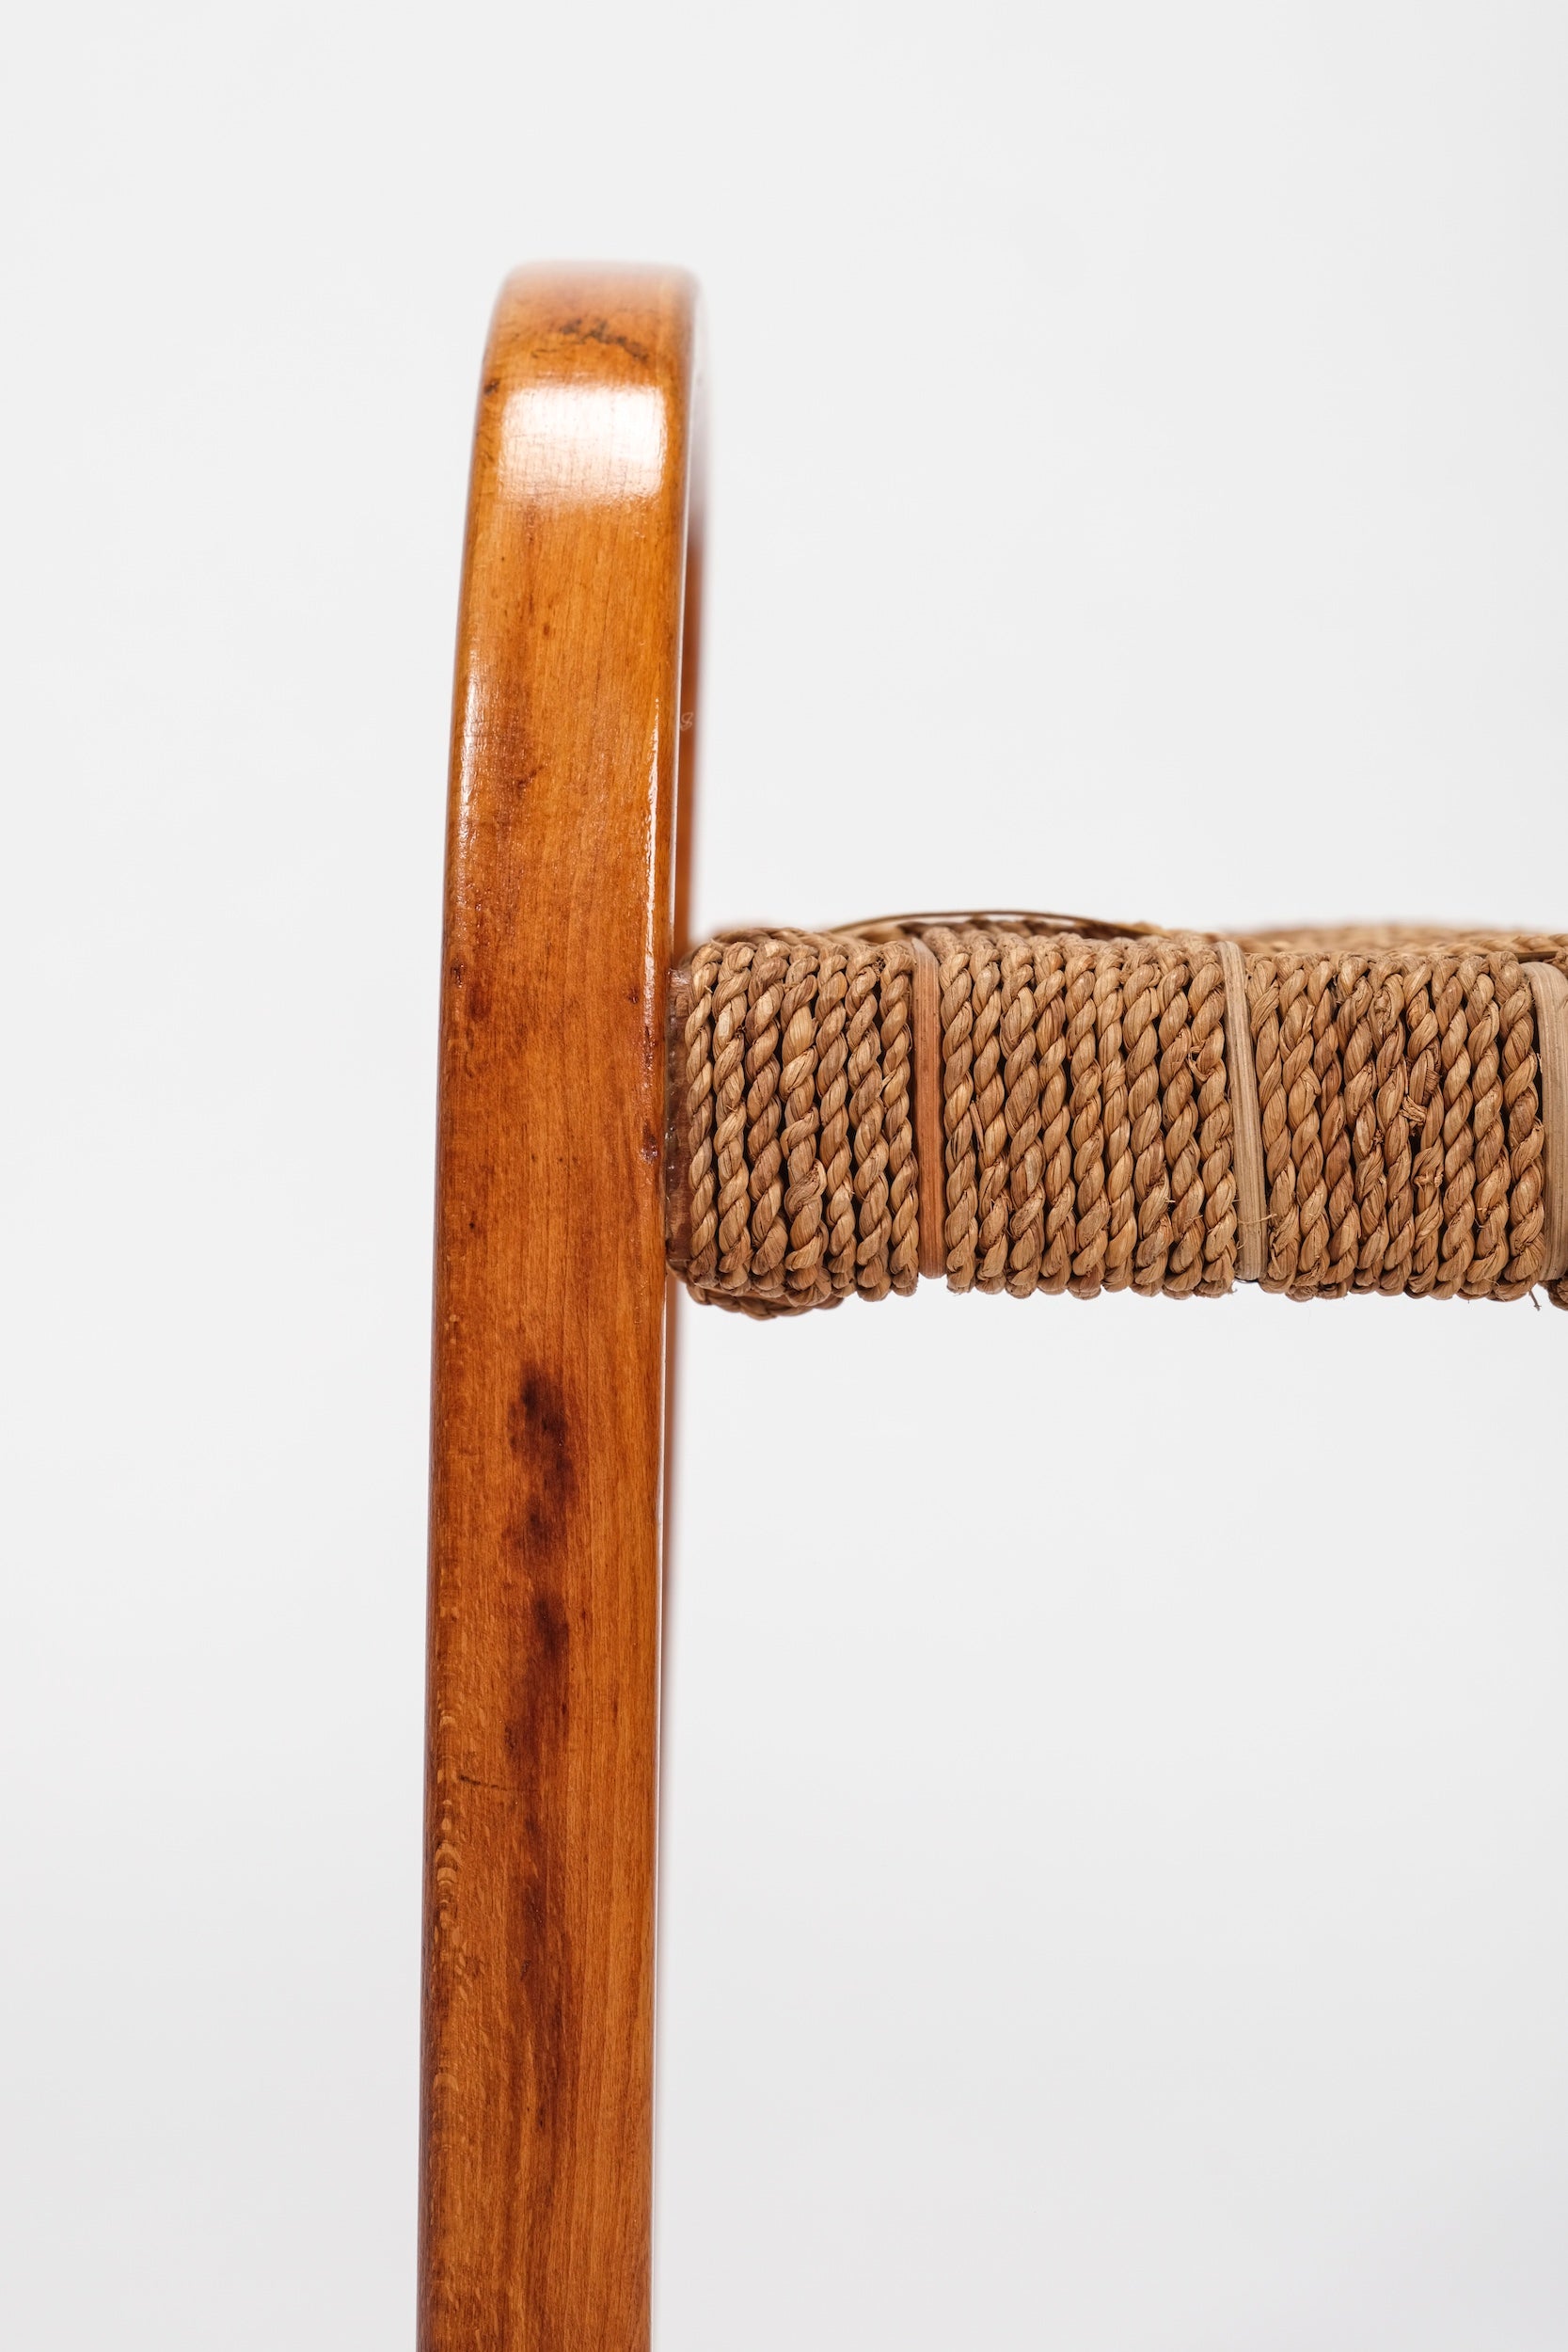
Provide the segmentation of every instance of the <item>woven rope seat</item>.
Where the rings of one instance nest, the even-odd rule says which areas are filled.
[[[914,1291],[923,1274],[961,1291],[1220,1296],[1244,1279],[1300,1300],[1359,1293],[1516,1300],[1539,1285],[1568,1306],[1568,1102],[1564,1102],[1568,938],[1396,930],[1300,931],[1236,940],[1025,915],[974,919],[903,917],[841,931],[761,930],[706,941],[672,977],[668,1257],[694,1297],[765,1316]]]

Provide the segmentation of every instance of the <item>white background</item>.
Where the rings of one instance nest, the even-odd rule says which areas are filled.
[[[4,1573],[0,1655],[0,2335],[16,2346],[348,2352],[411,2342],[428,1268],[443,769],[467,446],[487,304],[508,263],[553,254],[687,261],[706,287],[716,420],[698,919],[832,921],[886,907],[1016,900],[1196,924],[1403,914],[1568,928],[1568,15],[1556,6],[614,8],[36,7],[9,28],[3,106],[4,468]],[[1054,2347],[1073,2352],[1535,2352],[1568,2341],[1568,1622],[1561,1494],[1568,1321],[1521,1307],[956,1300],[927,1294],[775,1330],[688,1313],[674,1643],[658,2225],[658,2352]]]

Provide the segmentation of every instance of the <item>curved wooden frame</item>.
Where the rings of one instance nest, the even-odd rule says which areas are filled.
[[[641,2352],[649,2335],[656,1834],[667,1291],[663,1192],[666,987],[675,944],[676,806],[683,739],[681,676],[693,398],[695,288],[680,272],[564,269],[519,271],[503,286],[490,331],[476,432],[456,660],[441,1017],[434,1361],[419,2341],[423,2352]]]

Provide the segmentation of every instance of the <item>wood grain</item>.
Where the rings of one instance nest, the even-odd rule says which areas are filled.
[[[502,288],[487,347],[474,452],[456,667],[441,1022],[435,1320],[419,2344],[424,2352],[643,2352],[649,2334],[654,1921],[666,1294],[663,1202],[666,986],[672,952],[695,293],[676,272],[519,272]]]

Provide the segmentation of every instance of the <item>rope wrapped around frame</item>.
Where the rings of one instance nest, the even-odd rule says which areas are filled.
[[[913,1290],[924,1272],[960,1291],[1220,1296],[1243,1279],[1298,1299],[1371,1293],[1517,1299],[1539,1284],[1568,1306],[1568,938],[1400,930],[1306,931],[1232,941],[1048,917],[904,918],[828,933],[762,930],[709,940],[672,977],[668,1259],[696,1297],[764,1316]]]

